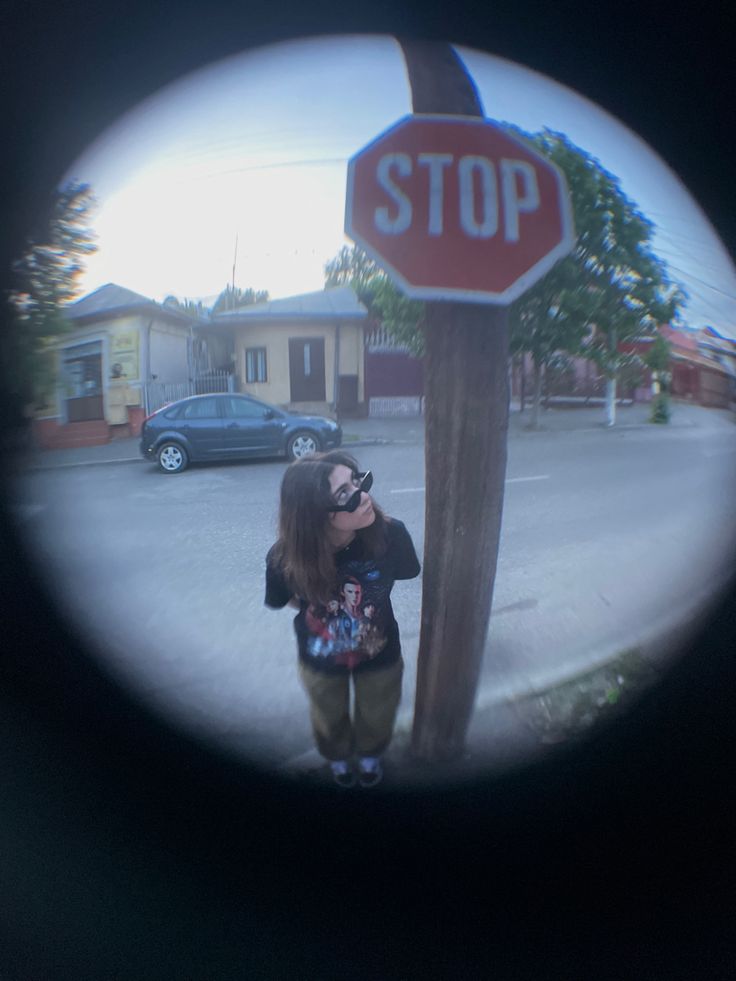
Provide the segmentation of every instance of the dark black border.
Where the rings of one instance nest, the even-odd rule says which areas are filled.
[[[727,977],[731,904],[716,898],[733,874],[731,800],[734,788],[734,596],[726,596],[696,644],[623,724],[588,743],[503,777],[447,790],[358,800],[292,790],[164,724],[111,684],[45,597],[12,527],[5,524],[0,557],[3,634],[0,757],[0,864],[5,914],[0,929],[0,975],[9,979],[207,978],[612,977]],[[700,5],[685,15],[668,4],[426,2],[419,9],[403,4],[177,2],[136,3],[5,3],[0,24],[6,49],[0,64],[0,90],[6,94],[2,277],[24,236],[42,221],[51,185],[101,128],[156,89],[182,74],[246,47],[306,34],[365,32],[444,38],[519,61],[575,88],[616,115],[652,145],[692,190],[733,254],[732,158],[722,149],[735,87],[732,56],[721,54],[721,40],[732,38],[733,18],[725,5]]]

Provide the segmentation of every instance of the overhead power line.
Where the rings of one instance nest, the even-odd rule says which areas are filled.
[[[730,293],[703,280],[689,272],[682,269],[668,262],[669,267],[687,278],[704,286],[736,302],[736,295]]]

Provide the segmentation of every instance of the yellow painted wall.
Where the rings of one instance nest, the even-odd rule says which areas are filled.
[[[364,398],[364,369],[363,346],[363,331],[361,326],[353,323],[342,324],[340,335],[340,351],[339,366],[340,374],[347,375],[358,375],[358,401],[362,402]]]
[[[323,337],[325,342],[325,400],[328,404],[334,400],[334,353],[335,323],[312,322],[303,324],[288,322],[273,322],[266,324],[257,324],[241,328],[235,339],[236,369],[241,391],[277,405],[288,405],[290,400],[289,355],[289,338]],[[362,328],[353,323],[342,324],[340,338],[340,374],[359,374],[359,400],[363,400]],[[245,349],[252,347],[266,347],[268,381],[264,383],[246,383]]]
[[[140,363],[140,317],[130,317],[112,321],[108,330],[110,371],[116,362],[121,365],[127,383],[139,381],[141,376]],[[130,321],[127,327],[124,323],[123,319]]]
[[[55,400],[55,415],[63,416],[63,405],[69,393],[64,385],[61,370],[65,351],[76,346],[96,341],[101,341],[101,357],[103,412],[106,419],[108,414],[107,391],[111,365],[109,358],[111,328],[120,329],[126,332],[137,331],[139,318],[133,315],[106,322],[94,322],[72,329],[60,337],[56,343],[58,352],[57,371],[57,384]]]
[[[93,340],[102,340],[102,369],[103,411],[108,423],[117,422],[121,411],[118,406],[121,401],[130,406],[142,405],[142,382],[147,370],[153,370],[162,380],[183,381],[188,376],[187,355],[187,328],[147,315],[132,314],[107,320],[102,320],[68,331],[57,341],[59,365],[61,360],[61,350]],[[116,361],[123,365],[127,385],[123,391],[120,384],[112,386],[116,393],[110,398],[111,368]],[[60,415],[65,394],[61,388],[56,389],[53,411],[54,415]],[[147,365],[147,328],[151,320],[151,366]]]

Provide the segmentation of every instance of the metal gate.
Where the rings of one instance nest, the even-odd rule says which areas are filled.
[[[236,391],[235,376],[227,372],[209,371],[194,378],[181,382],[167,382],[151,381],[144,383],[144,408],[147,415],[172,402],[194,395]]]

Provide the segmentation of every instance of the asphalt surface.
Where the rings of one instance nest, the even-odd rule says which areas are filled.
[[[529,713],[523,710],[522,701],[536,698],[561,675],[559,662],[544,674],[542,657],[544,637],[540,638],[537,615],[539,611],[527,606],[522,617],[513,619],[524,604],[517,602],[505,603],[499,576],[494,604],[496,618],[496,650],[503,649],[504,636],[515,636],[516,648],[509,647],[517,664],[526,657],[526,692],[504,690],[497,658],[486,685],[482,685],[468,736],[467,765],[507,767],[540,751],[539,733],[529,725]],[[665,440],[678,440],[692,446],[706,439],[719,453],[722,440],[725,453],[733,452],[734,417],[731,413],[704,409],[698,406],[676,404],[669,427],[651,427],[648,406],[619,406],[616,427],[608,430],[603,424],[602,407],[552,408],[542,412],[539,431],[529,431],[530,412],[511,411],[508,438],[515,443],[514,453],[528,448],[536,458],[557,454],[571,444],[564,434],[579,434],[577,440],[592,460],[597,452],[603,464],[609,456],[615,460],[615,447],[629,435],[628,444],[639,436],[643,441],[641,451],[646,456],[646,443],[653,433]],[[118,485],[120,471],[113,465],[131,462],[142,463],[136,439],[125,439],[94,447],[49,451],[34,454],[25,461],[29,470],[76,470],[82,483],[75,484],[80,492],[84,486],[84,467],[94,467],[99,481],[107,473],[111,488]],[[394,447],[391,460],[420,460],[424,436],[423,419],[382,419],[343,420],[346,447]],[[238,714],[237,697],[229,691],[234,675],[229,660],[239,641],[236,630],[225,642],[219,641],[210,655],[221,676],[220,681],[215,680],[208,697],[218,703],[217,711],[230,700],[233,718]],[[176,499],[171,501],[171,526],[166,532],[184,537],[189,545],[198,532],[186,522],[192,510],[187,504],[191,490],[178,478],[165,478],[166,491]],[[320,760],[309,744],[307,728],[294,741],[286,763],[290,772],[318,777]],[[411,698],[406,695],[393,746],[389,754],[388,783],[391,778],[391,766],[398,773],[405,774],[404,760],[411,720]],[[290,723],[293,706],[286,692],[275,692],[268,712],[282,715],[285,729]],[[223,738],[242,743],[243,751],[253,749],[254,732],[258,727],[258,718],[253,718],[251,729],[219,733]],[[251,501],[247,519],[263,527],[271,525],[269,505]],[[222,602],[239,603],[238,554],[233,550],[232,595],[226,590]],[[555,575],[566,575],[573,584],[579,576],[574,560],[566,565],[565,554],[556,558]],[[414,601],[399,588],[396,606],[400,622],[404,623],[400,608],[403,602],[411,614],[406,620],[415,619]],[[584,651],[577,665],[571,662],[564,666],[568,678],[587,670],[590,651]],[[200,473],[210,475],[218,492],[218,481],[239,468],[204,468]],[[624,596],[613,593],[607,587],[601,601],[615,609],[626,605]],[[145,507],[145,496],[153,494],[152,502],[160,497],[158,486],[136,490],[136,507]],[[99,514],[90,512],[90,522],[111,523],[110,515],[105,510],[105,494],[100,494]],[[534,582],[534,555],[528,561],[529,593],[540,594],[539,584]],[[196,681],[186,676],[186,666],[181,681],[181,702],[187,703],[187,687]],[[513,575],[502,577],[512,599],[521,588],[518,582],[512,587]],[[95,584],[93,570],[87,583],[80,571],[80,585],[94,595]],[[408,631],[402,628],[406,648],[416,644],[413,628]],[[408,496],[401,499],[401,513],[416,506]],[[275,639],[283,628],[273,620],[268,627]],[[284,670],[290,670],[291,650],[283,652]],[[505,526],[511,527],[515,518],[510,508],[504,518]],[[410,670],[406,677],[405,692],[413,687],[414,676]],[[228,549],[225,543],[218,562],[228,561]],[[660,542],[663,548],[669,547],[667,539],[676,537],[667,533]],[[537,504],[550,497],[546,491],[537,495]],[[206,575],[206,563],[197,570],[197,576]],[[232,507],[226,499],[222,488],[222,507]],[[157,528],[151,528],[150,535],[155,546]],[[606,658],[606,650],[597,653],[601,664]],[[202,704],[201,717],[207,716],[208,704]],[[261,550],[262,542],[253,540],[255,551]],[[120,561],[125,562],[127,548],[123,546]],[[153,467],[148,467],[146,473],[158,478]],[[216,492],[212,498],[212,507],[219,506]],[[543,530],[545,514],[541,512],[539,527]],[[636,589],[636,583],[624,583],[622,587]],[[226,527],[234,522],[221,520],[219,526]],[[549,644],[562,642],[552,634]],[[511,620],[520,625],[508,631]],[[526,485],[525,493],[534,491],[532,485]],[[609,657],[619,650],[612,647],[608,652]],[[420,519],[410,512],[417,527]],[[268,464],[281,472],[282,465]],[[618,534],[625,534],[625,528],[618,528]],[[616,621],[612,614],[611,624],[615,629]],[[165,638],[159,634],[160,642],[165,645]],[[521,539],[514,532],[515,543]]]

